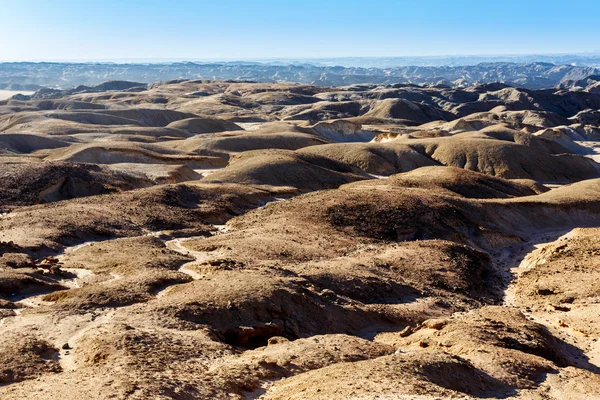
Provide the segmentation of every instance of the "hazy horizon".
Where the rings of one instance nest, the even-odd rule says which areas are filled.
[[[385,55],[381,56],[373,55],[369,56],[355,55],[347,55],[331,57],[322,57],[318,56],[312,57],[221,57],[214,58],[210,57],[205,58],[183,57],[155,58],[156,57],[138,58],[65,58],[43,59],[14,59],[0,60],[0,63],[23,62],[41,62],[78,63],[91,63],[95,62],[104,63],[156,63],[179,62],[269,62],[287,61],[290,62],[315,61],[341,59],[363,59],[367,60],[384,59],[434,59],[457,58],[485,58],[494,59],[498,58],[549,57],[561,57],[574,56],[591,57],[600,56],[600,50],[591,50],[586,52],[546,53],[527,53],[503,54],[499,53],[479,54],[459,54],[417,55]]]
[[[472,66],[489,63],[511,63],[521,65],[540,63],[586,67],[600,67],[600,51],[574,54],[565,53],[550,54],[480,55],[450,55],[428,56],[369,56],[365,57],[357,56],[332,57],[278,58],[267,57],[263,58],[206,58],[202,59],[188,58],[169,58],[165,59],[147,58],[97,59],[68,59],[14,60],[0,61],[0,65],[5,65],[13,63],[54,64],[76,64],[129,65],[173,65],[191,63],[198,65],[251,65],[255,64],[269,66],[299,66],[303,65],[316,67],[371,68],[383,69],[413,67],[455,67]]]

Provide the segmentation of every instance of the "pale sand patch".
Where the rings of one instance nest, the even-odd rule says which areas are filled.
[[[186,238],[175,239],[165,242],[166,248],[184,255],[189,255],[195,258],[195,260],[185,263],[179,268],[179,271],[190,276],[195,280],[201,279],[205,276],[192,268],[189,268],[193,265],[200,265],[214,258],[217,258],[223,254],[219,251],[214,251],[210,252],[202,251],[194,251],[185,247],[184,243],[194,239],[205,238],[203,237],[192,237]]]
[[[597,162],[600,162],[600,142],[594,141],[576,141],[575,143],[590,149],[594,152],[593,153],[585,155],[588,157],[592,159]]]
[[[247,131],[251,131],[258,130],[258,128],[264,123],[260,122],[245,122],[247,123],[241,122],[236,122],[236,125],[240,126],[242,128]]]
[[[16,91],[4,90],[0,90],[0,100],[3,100],[8,99],[17,94],[30,95],[31,95],[36,92],[30,91]]]

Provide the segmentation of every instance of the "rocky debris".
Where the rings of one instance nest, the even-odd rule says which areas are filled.
[[[513,387],[522,388],[536,387],[544,374],[571,365],[569,348],[548,332],[545,327],[528,320],[518,311],[504,307],[486,307],[447,319],[437,319],[425,321],[409,335],[386,333],[382,334],[376,339],[395,346],[403,351],[419,348],[434,352],[441,351],[457,355],[468,360],[491,376]],[[485,354],[493,354],[493,360],[487,359]]]
[[[17,253],[20,249],[21,251],[21,247],[19,246],[11,240],[12,241],[0,241],[0,250],[4,256],[5,253]]]
[[[413,352],[408,354],[394,355],[350,363],[340,363],[277,382],[268,388],[263,398],[268,399],[340,399],[356,397],[361,398],[371,398],[376,395],[382,397],[456,397],[468,395],[475,397],[489,397],[501,393],[511,393],[511,388],[487,375],[462,358],[441,352]]]
[[[0,266],[8,268],[12,268],[16,269],[21,268],[34,268],[37,266],[33,258],[29,254],[15,252],[15,253],[9,252],[11,253],[4,253],[0,258]],[[18,250],[18,247],[13,249]]]
[[[55,357],[58,350],[46,342],[26,333],[19,335],[14,334],[2,337],[4,339],[0,345],[0,361],[0,384],[8,384],[38,377],[45,373],[59,373],[61,369]]]

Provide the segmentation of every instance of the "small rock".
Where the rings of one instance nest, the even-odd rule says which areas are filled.
[[[401,331],[397,334],[401,337],[406,337],[412,334],[412,328],[409,326],[407,326]]]
[[[55,257],[49,256],[50,257],[46,257],[42,262],[42,264],[55,264],[59,262],[59,259]]]
[[[54,265],[50,267],[49,272],[53,275],[59,276],[63,273],[62,272],[59,266],[55,265]]]
[[[281,336],[274,336],[270,338],[269,337],[267,344],[268,345],[272,345],[289,342],[289,339],[286,338]]]
[[[329,300],[335,300],[337,297],[336,293],[333,291],[329,289],[325,289],[319,294],[325,298]]]
[[[437,330],[439,330],[443,329],[443,327],[447,325],[448,321],[444,319],[431,319],[423,322],[422,326],[426,328]]]
[[[549,304],[546,308],[547,308],[548,311],[557,311],[566,312],[570,311],[570,308],[565,306]]]
[[[550,289],[543,289],[539,288],[541,289],[537,289],[536,294],[544,296],[557,294],[552,290]]]

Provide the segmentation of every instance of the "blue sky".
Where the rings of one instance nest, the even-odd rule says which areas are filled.
[[[444,1],[440,0],[338,0],[275,1],[271,0],[168,0],[0,0],[0,61],[23,60],[213,59],[294,58],[360,56],[415,56],[438,55],[576,53],[600,50],[600,1],[576,0],[477,0]]]

